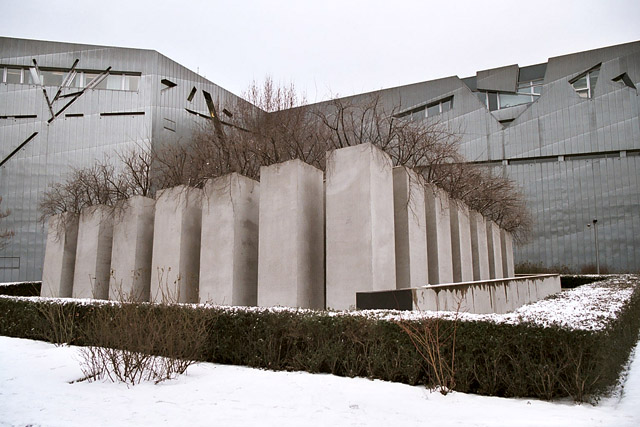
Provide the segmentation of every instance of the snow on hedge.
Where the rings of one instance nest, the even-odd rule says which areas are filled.
[[[306,309],[283,307],[258,307],[224,306],[209,304],[180,304],[195,308],[213,308],[233,313],[288,313],[300,315],[356,316],[379,320],[397,321],[404,320],[419,320],[432,318],[457,319],[463,321],[486,321],[501,324],[518,324],[525,323],[545,327],[561,327],[576,330],[594,331],[604,329],[611,321],[615,320],[633,294],[635,289],[640,286],[640,275],[622,275],[608,276],[603,280],[583,285],[551,296],[545,299],[521,307],[513,312],[502,314],[481,314],[423,311],[373,310],[345,311],[317,311]],[[74,303],[82,305],[119,304],[119,302],[87,299],[80,299],[0,296],[2,298],[36,301],[43,300],[60,303]]]

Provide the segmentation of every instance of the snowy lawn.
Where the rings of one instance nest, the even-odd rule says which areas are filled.
[[[415,386],[356,378],[352,379],[325,375],[296,372],[273,372],[242,367],[200,363],[189,368],[186,375],[160,384],[144,383],[131,387],[109,382],[71,382],[82,377],[77,347],[57,347],[47,343],[0,336],[0,425],[77,426],[159,426],[250,426],[255,425],[272,426],[414,426],[434,425],[443,426],[640,426],[640,353],[632,363],[621,395],[603,400],[599,405],[550,402],[535,400],[486,397],[453,392],[446,396]]]

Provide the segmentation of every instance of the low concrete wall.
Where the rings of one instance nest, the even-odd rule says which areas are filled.
[[[113,242],[111,260],[111,274],[109,286],[109,299],[113,300],[136,301],[150,301],[151,270],[155,205],[155,199],[139,196],[133,196],[116,209],[113,228]]]
[[[109,287],[113,229],[113,210],[105,205],[98,205],[83,209],[80,215],[78,230],[78,238],[72,296],[77,298],[109,299]]]
[[[75,265],[78,225],[77,218],[68,213],[58,214],[49,218],[46,245],[43,267],[43,277],[41,289],[41,297],[63,297],[67,298],[72,296],[73,278]]]
[[[424,311],[456,311],[480,314],[496,313],[500,314],[513,311],[522,306],[539,300],[561,291],[560,275],[537,275],[513,278],[429,286],[411,289],[412,295],[412,306],[408,309],[406,295],[396,294],[394,292],[358,293],[357,300],[359,309],[393,308],[403,310],[410,309]]]

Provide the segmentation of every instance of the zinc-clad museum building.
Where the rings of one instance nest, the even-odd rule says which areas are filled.
[[[378,91],[376,95],[408,120],[427,120],[437,115],[440,122],[460,131],[461,151],[468,161],[481,164],[513,179],[522,187],[535,221],[532,241],[516,248],[516,261],[567,266],[577,269],[595,263],[596,252],[592,220],[597,219],[600,261],[612,271],[640,271],[640,101],[637,88],[640,83],[640,41],[548,59],[547,63],[521,67],[514,65],[479,71],[471,78],[450,77]],[[0,196],[4,197],[1,207],[13,212],[1,225],[16,232],[6,249],[0,251],[0,281],[41,280],[45,230],[39,222],[38,203],[48,185],[61,180],[72,167],[90,166],[96,161],[133,147],[176,142],[189,137],[195,125],[216,114],[223,124],[233,124],[233,106],[245,101],[155,51],[7,38],[0,38]],[[369,94],[350,97],[353,102]]]

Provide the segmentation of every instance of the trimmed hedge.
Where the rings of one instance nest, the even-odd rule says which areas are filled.
[[[40,296],[41,290],[41,282],[20,282],[18,283],[13,283],[5,285],[0,284],[0,295],[15,296]]]
[[[317,312],[307,310],[257,309],[179,305],[137,304],[139,312],[172,318],[187,311],[189,316],[203,317],[207,323],[207,337],[198,360],[278,370],[298,370],[352,377],[357,376],[435,387],[437,383],[434,368],[422,358],[406,332],[399,326],[398,322],[412,322],[425,327],[456,328],[454,390],[486,395],[551,399],[569,396],[578,401],[598,399],[617,383],[620,373],[637,341],[640,328],[640,280],[636,277],[633,284],[633,294],[616,318],[603,330],[589,331],[537,326],[532,324],[499,324],[487,321],[455,321],[442,318],[424,318],[420,320],[381,320],[372,312],[351,313]],[[87,340],[86,328],[94,314],[106,310],[120,310],[119,304],[97,303],[91,304],[70,300],[63,302],[37,298],[16,298],[0,297],[0,334],[4,335],[51,341],[62,341],[77,345],[101,345]],[[445,360],[451,360],[452,344],[450,338],[438,343],[440,356]],[[45,313],[56,312],[57,326]],[[145,326],[133,321],[132,328]],[[66,333],[53,332],[58,327]]]

